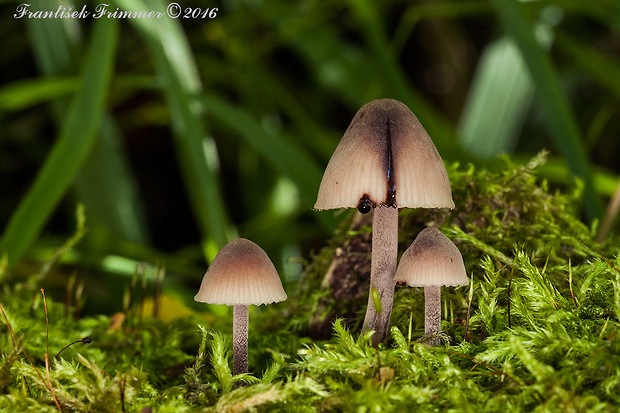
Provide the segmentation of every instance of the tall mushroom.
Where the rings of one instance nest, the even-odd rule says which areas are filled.
[[[425,336],[434,336],[428,341],[433,345],[439,345],[440,341],[437,335],[441,330],[441,286],[460,286],[469,284],[462,257],[457,247],[436,227],[428,227],[421,231],[407,250],[403,253],[393,281],[400,286],[424,287],[425,307]]]
[[[246,239],[240,238],[232,241],[222,248],[216,256],[204,275],[198,294],[193,298],[197,301],[213,304],[233,305],[233,375],[248,373],[248,338],[249,308],[250,304],[256,305],[267,304],[286,300],[287,296],[283,288],[277,272],[273,264],[265,252],[255,243]]]
[[[401,102],[390,99],[379,99],[366,104],[358,111],[334,152],[325,170],[314,209],[319,210],[356,207],[362,213],[373,212],[372,255],[370,289],[376,288],[379,294],[382,310],[378,315],[370,293],[363,329],[375,330],[373,345],[385,340],[392,309],[394,290],[393,279],[397,263],[398,223],[398,208],[454,208],[449,180],[441,158],[432,141],[414,114]]]

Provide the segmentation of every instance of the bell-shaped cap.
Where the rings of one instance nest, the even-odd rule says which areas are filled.
[[[283,288],[277,272],[273,264],[263,249],[253,242],[243,238],[239,238],[232,241],[223,247],[214,259],[203,278],[198,294],[193,298],[197,301],[213,304],[238,305],[256,305],[267,304],[286,300],[287,296]]]
[[[436,227],[428,227],[421,231],[407,250],[403,253],[394,278],[395,283],[399,285],[407,285],[413,287],[440,286],[459,286],[468,284],[468,279],[462,257],[457,247]]]
[[[448,176],[442,160],[433,142],[416,117],[406,105],[393,99],[380,99],[369,102],[358,111],[334,152],[327,166],[319,188],[318,196],[314,208],[318,210],[353,207],[358,207],[361,199],[366,196],[372,206],[385,205],[415,208],[454,208]]]

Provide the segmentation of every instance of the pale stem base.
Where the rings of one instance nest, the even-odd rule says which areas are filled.
[[[375,330],[372,341],[373,345],[383,342],[387,335],[392,310],[394,293],[394,275],[396,271],[398,247],[398,209],[390,206],[379,206],[373,210],[372,253],[370,287],[367,311],[365,316],[363,332],[370,330]],[[373,301],[371,292],[372,288],[376,288],[379,294],[381,305],[381,314],[377,313]]]
[[[441,339],[437,336],[441,330],[441,286],[429,286],[424,287],[425,307],[425,336],[434,336],[428,343],[434,346],[437,346],[441,344]]]
[[[233,305],[233,375],[236,375],[248,372],[248,337],[249,315],[249,305]]]

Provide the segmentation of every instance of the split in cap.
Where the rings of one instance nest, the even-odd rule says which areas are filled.
[[[366,104],[358,111],[333,154],[323,175],[314,209],[320,210],[353,207],[359,207],[361,202],[367,202],[372,206],[386,205],[401,208],[454,208],[449,180],[442,160],[433,142],[417,118],[405,104],[392,99],[379,99]]]

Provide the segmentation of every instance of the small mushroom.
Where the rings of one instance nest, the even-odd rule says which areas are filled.
[[[460,286],[469,284],[462,257],[457,247],[436,227],[428,227],[421,231],[407,250],[403,253],[394,278],[395,283],[401,286],[424,287],[425,307],[425,335],[434,337],[429,342],[433,345],[440,345],[440,340],[437,336],[441,329],[441,286]]]
[[[319,188],[315,209],[356,208],[362,213],[373,212],[372,252],[370,290],[377,288],[383,311],[379,314],[375,309],[370,293],[363,329],[374,330],[373,345],[383,341],[387,334],[392,309],[394,290],[393,279],[397,263],[398,225],[398,208],[454,208],[449,180],[443,162],[432,141],[416,117],[407,106],[398,101],[390,99],[379,99],[366,104],[358,111],[334,152],[327,166]]]
[[[284,301],[287,297],[275,267],[265,252],[255,243],[246,239],[240,238],[232,241],[222,248],[215,258],[204,275],[198,294],[193,298],[197,301],[212,304],[233,305],[233,375],[248,373],[248,338],[249,304],[258,305]]]

